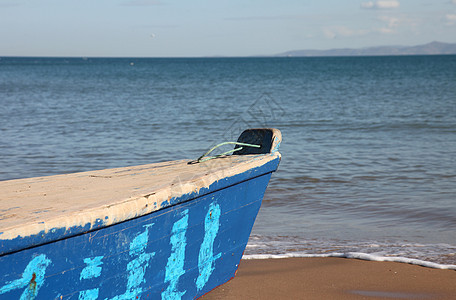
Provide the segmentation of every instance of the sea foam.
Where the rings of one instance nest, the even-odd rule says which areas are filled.
[[[395,262],[405,263],[410,264],[437,269],[441,269],[456,270],[456,265],[446,264],[441,264],[422,260],[409,258],[405,257],[383,256],[372,254],[363,253],[357,252],[339,253],[335,252],[333,253],[317,254],[311,254],[299,252],[290,252],[292,253],[278,254],[252,254],[244,255],[241,259],[272,259],[295,258],[309,258],[332,257],[358,259],[370,261]]]

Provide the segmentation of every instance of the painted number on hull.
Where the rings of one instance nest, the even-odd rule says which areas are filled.
[[[186,236],[188,225],[188,210],[184,210],[180,215],[178,220],[173,224],[170,239],[171,252],[166,264],[164,281],[169,286],[161,294],[162,299],[180,299],[187,292],[178,290],[179,279],[184,273],[185,251],[187,243]],[[146,252],[149,236],[149,231],[154,224],[144,225],[144,231],[136,235],[129,245],[129,255],[131,259],[126,266],[127,282],[125,292],[112,298],[110,300],[136,299],[144,290],[140,286],[146,282],[145,274],[151,260],[156,252]],[[202,290],[208,281],[214,269],[215,260],[221,257],[221,253],[214,254],[213,245],[219,229],[221,212],[220,207],[217,203],[212,203],[209,207],[204,222],[204,237],[199,251],[198,262],[199,275],[194,282],[198,291]],[[8,282],[0,288],[0,295],[7,293],[14,290],[23,289],[20,300],[35,299],[44,282],[46,270],[52,262],[45,254],[41,254],[30,260],[22,274],[21,278]],[[90,282],[91,279],[100,277],[103,267],[103,256],[83,258],[85,266],[82,270],[79,277],[80,282],[85,283]],[[95,287],[79,291],[78,300],[94,300],[99,298],[99,287]]]

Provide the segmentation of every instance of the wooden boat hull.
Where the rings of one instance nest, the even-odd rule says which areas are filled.
[[[0,257],[0,299],[109,299],[133,299],[137,297],[147,299],[176,299],[195,298],[204,294],[233,277],[245,248],[271,174],[267,173],[242,182],[178,205],[169,207],[151,214],[94,231],[24,250]]]

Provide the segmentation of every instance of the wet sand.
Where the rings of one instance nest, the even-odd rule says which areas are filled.
[[[364,261],[355,259],[333,258],[289,258],[287,259],[248,260],[242,260],[235,278],[204,296],[202,300],[221,299],[375,299],[456,299],[456,271],[434,269],[401,263]]]

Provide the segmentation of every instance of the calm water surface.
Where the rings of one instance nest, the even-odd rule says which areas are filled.
[[[284,138],[281,148],[283,158],[278,172],[273,175],[246,254],[360,252],[388,256],[401,256],[448,264],[456,264],[456,56],[406,56],[402,57],[279,58],[110,59],[54,58],[0,58],[0,180],[58,174],[197,157],[215,143],[234,139],[247,127],[275,127],[281,129]]]

